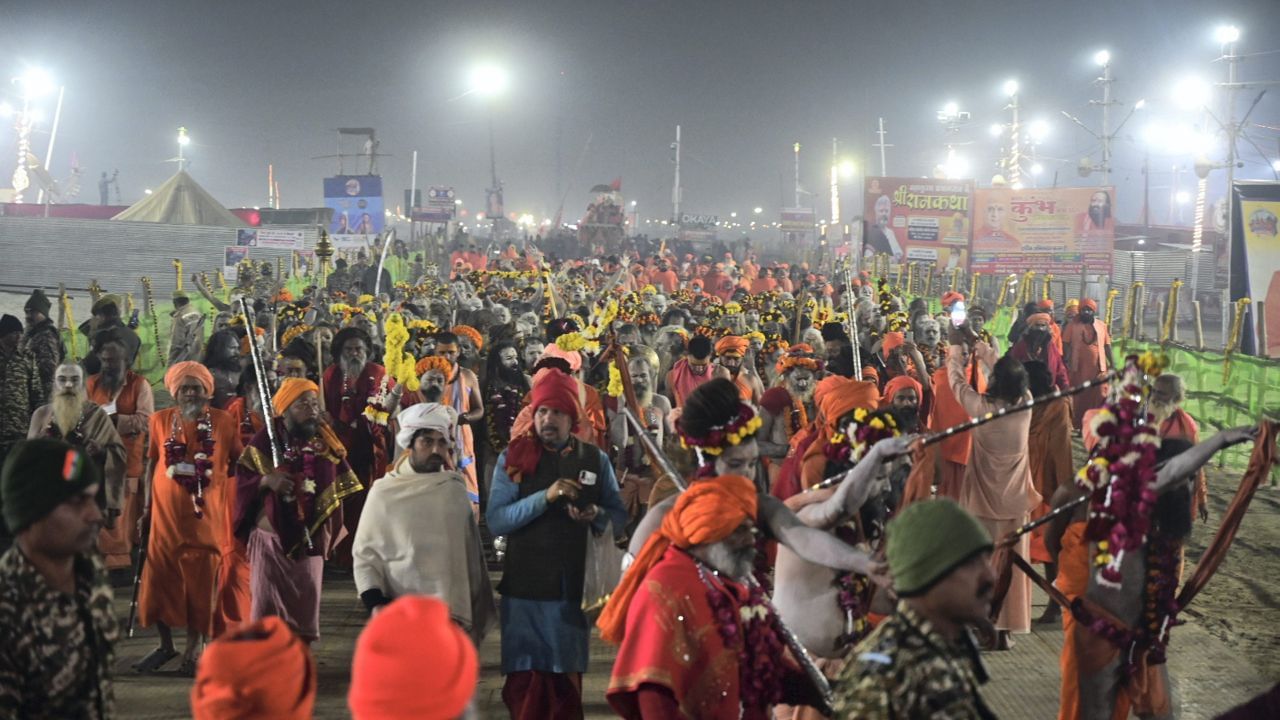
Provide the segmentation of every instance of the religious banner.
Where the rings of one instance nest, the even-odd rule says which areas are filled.
[[[230,282],[235,282],[237,279],[239,265],[248,259],[250,251],[249,247],[237,245],[224,247],[224,256],[223,277]]]
[[[328,231],[335,246],[342,249],[363,248],[368,244],[369,238],[382,232],[385,220],[381,177],[374,175],[350,176],[343,175],[324,179],[325,206],[333,211]]]
[[[1250,307],[1242,332],[1241,350],[1246,353],[1271,357],[1280,357],[1280,183],[1237,183],[1233,191],[1232,216],[1232,299],[1250,298],[1254,307],[1261,303],[1265,308],[1264,327],[1259,330],[1255,312]]]
[[[1066,188],[1036,189],[988,188],[975,191],[971,269],[985,275],[1034,271],[1040,273],[1064,274],[1079,273],[1083,264],[1092,272],[1110,273],[1115,240],[1114,187],[1100,188]]]
[[[935,180],[914,178],[868,177],[865,184],[865,207],[870,210],[863,242],[863,254],[867,257],[888,254],[896,261],[924,262],[948,269],[967,266],[970,237],[974,184],[973,180]]]
[[[783,208],[781,212],[780,227],[784,243],[791,245],[803,245],[807,243],[810,235],[815,231],[815,211],[811,208]]]
[[[303,250],[304,246],[304,232],[300,230],[258,229],[237,229],[237,246],[275,249]]]

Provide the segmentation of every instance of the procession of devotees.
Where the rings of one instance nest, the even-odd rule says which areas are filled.
[[[1184,385],[1153,356],[1118,357],[1096,299],[1027,300],[1007,334],[988,331],[997,300],[966,296],[964,283],[927,283],[923,294],[842,260],[764,261],[748,243],[700,249],[630,238],[612,253],[560,258],[528,240],[484,248],[463,239],[435,266],[415,257],[413,278],[393,284],[379,273],[377,247],[327,265],[292,292],[271,264],[243,267],[225,293],[193,278],[170,299],[165,337],[146,338],[121,293],[97,292],[72,349],[55,321],[56,291],[34,290],[22,317],[0,317],[0,493],[6,550],[0,558],[0,716],[7,718],[125,718],[149,712],[117,703],[114,684],[124,672],[190,677],[190,715],[198,719],[309,718],[319,711],[313,645],[326,639],[321,603],[356,606],[367,619],[351,652],[346,709],[353,718],[478,718],[479,646],[499,638],[502,704],[513,719],[581,718],[590,704],[625,718],[991,718],[984,654],[1008,651],[1038,624],[1062,626],[1059,718],[1177,717],[1165,652],[1176,645],[1179,589],[1222,560],[1231,537],[1207,550],[1192,580],[1181,551],[1193,525],[1210,521],[1203,468],[1222,448],[1245,443],[1268,468],[1276,437],[1270,423],[1204,434],[1183,407]],[[594,637],[616,651],[603,699],[583,690]],[[1275,691],[1223,717],[1277,717]],[[122,640],[136,633],[156,641],[134,657],[120,657]],[[139,353],[161,352],[163,373],[143,377]],[[1032,617],[1033,585],[1051,598],[1042,616]]]

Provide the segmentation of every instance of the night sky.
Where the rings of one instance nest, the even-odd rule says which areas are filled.
[[[1097,128],[1094,51],[1111,50],[1117,99],[1147,98],[1149,106],[1126,126],[1115,161],[1121,221],[1137,218],[1142,202],[1143,127],[1154,119],[1196,122],[1201,115],[1176,109],[1168,98],[1175,78],[1193,71],[1212,81],[1226,77],[1212,29],[1227,21],[1242,28],[1241,54],[1280,50],[1280,8],[1274,0],[1083,2],[642,2],[632,3],[482,2],[21,2],[6,0],[0,9],[5,51],[0,74],[18,75],[25,64],[44,67],[67,89],[52,172],[65,179],[73,153],[86,173],[81,199],[96,203],[98,173],[119,168],[122,199],[128,204],[172,174],[178,126],[190,128],[190,173],[228,207],[267,204],[267,163],[274,163],[285,207],[322,205],[322,177],[336,173],[335,151],[337,126],[375,126],[385,157],[379,163],[389,207],[397,205],[409,183],[411,151],[419,150],[419,185],[453,184],[468,208],[480,209],[488,179],[487,112],[495,113],[498,172],[505,184],[508,210],[550,217],[557,208],[557,154],[568,220],[582,213],[592,185],[622,177],[624,196],[638,201],[642,216],[670,217],[673,127],[683,125],[685,210],[724,215],[763,206],[770,221],[792,198],[791,142],[802,142],[802,184],[815,193],[824,218],[832,137],[841,139],[842,155],[879,174],[874,132],[879,116],[889,130],[888,174],[925,175],[944,158],[946,138],[934,115],[944,102],[954,100],[974,118],[955,138],[981,184],[990,181],[998,148],[987,127],[1004,118],[1000,84],[1014,76],[1022,87],[1023,118],[1050,120],[1043,183],[1090,184],[1075,175],[1075,162],[1099,144],[1060,115],[1064,109]],[[1267,157],[1242,141],[1243,178],[1273,178],[1269,164],[1280,152],[1280,87],[1275,87],[1253,113],[1250,132]],[[503,64],[511,74],[512,90],[496,102],[465,94],[469,70],[482,60]],[[1192,161],[1157,150],[1151,154],[1153,220],[1167,213],[1172,165]],[[1242,80],[1280,79],[1280,52],[1251,59],[1242,66]],[[14,132],[7,121],[0,129],[0,177],[7,180],[13,169]],[[1240,92],[1237,118],[1259,91]],[[852,180],[845,188],[847,216],[857,194]],[[47,133],[54,102],[41,100]],[[42,156],[49,136],[38,135],[33,148]]]

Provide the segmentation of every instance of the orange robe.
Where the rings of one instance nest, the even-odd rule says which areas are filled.
[[[1105,322],[1095,319],[1092,325],[1077,321],[1070,324],[1063,334],[1063,344],[1069,347],[1069,355],[1064,358],[1070,380],[1073,386],[1095,379],[1108,369],[1105,348],[1111,341]],[[1084,412],[1101,406],[1106,397],[1107,387],[1103,384],[1075,395],[1073,402],[1073,423],[1078,430],[1081,426]]]
[[[1089,544],[1084,538],[1085,522],[1080,521],[1069,524],[1061,540],[1061,548],[1058,558],[1058,574],[1054,585],[1071,600],[1083,595],[1087,591],[1089,570]],[[1074,643],[1070,642],[1076,620],[1069,609],[1064,609],[1062,616],[1064,641],[1060,655],[1060,695],[1059,720],[1079,720],[1079,673]]]
[[[1178,408],[1160,424],[1159,433],[1160,438],[1177,438],[1184,439],[1195,445],[1199,440],[1198,424],[1184,409]],[[1207,504],[1207,482],[1205,473],[1202,468],[1198,473],[1192,498],[1192,517],[1193,521],[1198,517],[1199,509]]]
[[[152,464],[150,537],[139,596],[139,622],[144,628],[160,622],[172,628],[189,628],[208,636],[215,631],[215,591],[222,558],[233,550],[234,538],[227,532],[234,503],[234,478],[230,471],[242,452],[237,422],[224,411],[209,408],[214,444],[212,461],[213,477],[203,492],[203,518],[197,518],[192,494],[167,474],[164,445],[173,432],[175,419],[188,447],[188,459],[194,456],[197,445],[196,423],[183,421],[177,407],[159,411],[151,417],[149,455]]]
[[[1068,398],[1060,398],[1049,403],[1036,406],[1033,410],[1029,436],[1029,459],[1033,484],[1042,497],[1041,503],[1031,514],[1032,520],[1037,519],[1049,511],[1048,501],[1059,486],[1073,483],[1073,468],[1071,442],[1071,404]],[[1030,549],[1032,562],[1049,563],[1051,559],[1043,541],[1045,527],[1041,526],[1033,531]]]
[[[233,513],[228,513],[226,531],[231,540],[229,551],[222,557],[218,580],[217,601],[217,612],[215,618],[215,638],[250,621],[252,604],[250,590],[251,571],[246,543],[235,535],[233,526]],[[248,425],[245,424],[245,397],[237,397],[226,406],[226,411],[236,421],[242,444],[246,446],[265,425],[260,412],[248,413]],[[233,481],[231,489],[231,503],[228,507],[234,508],[237,489]]]
[[[937,459],[937,496],[959,500],[964,468],[968,463],[972,443],[969,431],[945,439],[938,444],[940,449]],[[945,365],[936,370],[931,377],[934,400],[928,420],[928,428],[933,431],[941,431],[968,421],[970,416],[959,403],[951,389]],[[976,376],[978,393],[986,391],[986,380],[981,370],[974,366],[970,368],[971,378]]]
[[[100,382],[100,375],[90,376],[86,383],[88,400],[107,408],[114,402],[116,411],[111,417],[122,440],[126,453],[126,462],[123,510],[114,529],[103,528],[99,535],[99,548],[103,553],[106,566],[110,569],[130,567],[132,563],[131,553],[135,540],[137,524],[142,510],[142,493],[138,492],[140,479],[144,470],[143,458],[146,448],[146,431],[154,409],[154,398],[150,385],[144,377],[128,371],[123,386],[115,398],[110,397]]]
[[[458,465],[464,477],[468,496],[473,505],[479,504],[479,489],[473,433],[470,423],[460,419],[457,425]],[[453,378],[446,383],[442,398],[445,404],[451,405],[458,413],[460,417],[470,411],[471,395],[472,388],[469,382],[459,369],[455,369]]]

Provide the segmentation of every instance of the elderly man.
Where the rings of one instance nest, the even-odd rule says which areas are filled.
[[[487,525],[492,533],[508,537],[504,574],[497,590],[503,595],[501,605],[502,670],[506,678],[502,696],[513,718],[582,718],[581,674],[587,670],[589,629],[582,607],[588,532],[603,533],[611,521],[615,537],[620,537],[627,520],[611,463],[600,449],[571,435],[580,419],[576,379],[549,367],[541,372],[531,393],[530,406],[534,412],[533,429],[519,434],[497,460],[486,511]]]
[[[385,367],[369,360],[373,342],[366,330],[348,326],[336,333],[331,345],[334,364],[326,369],[323,376],[325,420],[348,451],[347,460],[364,489],[349,497],[342,515],[347,534],[354,536],[365,497],[374,480],[384,474],[388,459],[388,431],[384,422],[373,419],[365,412],[371,401],[381,390]],[[350,562],[350,538],[339,543],[336,561],[346,568]]]
[[[122,513],[124,497],[125,449],[120,437],[107,412],[86,397],[83,369],[75,363],[62,363],[56,368],[54,376],[54,393],[49,403],[37,409],[32,416],[27,438],[48,437],[62,440],[82,449],[99,466],[101,476],[99,504],[105,515],[104,527],[113,528]]]
[[[170,367],[164,377],[166,387],[178,404],[153,414],[149,423],[148,473],[144,473],[145,508],[138,524],[147,541],[147,559],[141,579],[138,622],[145,627],[156,625],[161,644],[132,667],[141,673],[154,672],[177,656],[171,628],[186,628],[186,641],[179,673],[193,678],[200,645],[214,631],[214,599],[219,563],[232,541],[226,534],[235,490],[229,472],[242,452],[237,420],[208,404],[214,387],[212,374],[199,363],[183,362]]]
[[[79,331],[87,337],[92,346],[97,344],[99,334],[109,332],[118,338],[125,346],[128,353],[128,361],[131,365],[136,357],[142,341],[133,330],[127,327],[121,319],[122,301],[118,295],[108,294],[100,297],[91,307],[91,318],[80,325]],[[99,372],[98,359],[90,354],[83,359],[86,372],[91,375]]]
[[[800,669],[785,657],[777,620],[762,589],[750,582],[756,551],[757,492],[753,483],[742,476],[728,475],[696,483],[683,493],[665,517],[660,530],[651,535],[610,600],[611,615],[623,619],[601,628],[603,637],[620,645],[607,693],[608,702],[621,717],[631,719],[690,717],[709,718],[769,718],[770,706],[780,701],[816,703],[816,695],[801,677]]]
[[[170,313],[171,321],[169,342],[168,361],[170,365],[184,361],[200,359],[204,337],[205,316],[191,303],[186,293],[181,291],[175,291],[173,297],[174,310]]]
[[[967,625],[984,622],[997,581],[989,561],[993,543],[983,526],[949,499],[919,501],[905,509],[888,525],[886,552],[899,602],[895,612],[854,648],[839,684],[836,706],[837,716],[881,720],[942,717],[955,718],[994,718],[977,689],[987,679]]]
[[[320,418],[318,386],[307,379],[285,378],[272,399],[273,424],[281,462],[276,463],[266,427],[257,433],[239,460],[236,470],[237,486],[233,527],[237,536],[247,541],[250,576],[251,617],[254,622],[273,615],[284,619],[299,636],[310,643],[319,638],[320,591],[324,560],[331,555],[343,526],[342,500],[360,491],[362,486],[346,460],[347,450]]]
[[[627,529],[629,533],[648,510],[648,500],[656,477],[648,457],[640,444],[635,431],[622,413],[614,413],[609,424],[610,443],[619,457],[618,463],[623,472],[620,484],[623,501],[630,518]],[[644,353],[638,352],[627,361],[633,387],[639,407],[633,409],[661,448],[667,434],[666,419],[672,408],[666,397],[655,393],[654,388],[655,367]],[[651,349],[643,348],[651,355],[655,355]]]
[[[52,304],[40,288],[36,288],[24,305],[26,320],[26,327],[20,345],[35,357],[45,398],[50,397],[55,368],[62,362],[66,354],[57,327],[48,315]]]
[[[478,378],[473,371],[465,367],[462,360],[463,347],[460,336],[449,331],[436,335],[436,354],[445,359],[451,366],[444,391],[444,403],[450,405],[459,415],[456,443],[457,465],[467,480],[469,498],[478,509],[480,497],[473,434],[470,424],[484,418],[484,407]],[[467,338],[472,348],[470,352],[479,352],[474,346],[474,338]]]
[[[436,595],[448,603],[450,615],[478,645],[496,621],[496,610],[478,528],[475,523],[463,476],[457,472],[453,454],[457,416],[451,407],[433,401],[412,406],[400,413],[397,441],[409,450],[370,491],[364,510],[364,519],[357,531],[353,553],[356,590],[367,608],[372,611],[404,595]]]
[[[109,570],[130,567],[134,535],[143,506],[138,483],[143,476],[147,426],[155,409],[152,388],[145,378],[128,369],[126,359],[127,350],[122,342],[108,334],[100,337],[95,354],[99,360],[101,371],[88,378],[86,385],[88,399],[100,406],[113,422],[125,449],[124,483],[121,521],[113,528],[104,528],[99,544]]]
[[[1075,386],[1090,380],[1095,380],[1115,365],[1112,354],[1110,333],[1105,322],[1096,318],[1097,302],[1092,299],[1086,299],[1081,302],[1079,314],[1075,322],[1070,323],[1062,334],[1063,353],[1070,381]],[[1082,429],[1082,419],[1085,412],[1101,406],[1107,395],[1107,385],[1103,384],[1077,394],[1073,400],[1073,423],[1076,429]]]
[[[797,344],[788,349],[775,365],[783,384],[765,391],[760,399],[762,425],[757,435],[762,455],[771,459],[770,472],[771,480],[775,480],[781,464],[790,451],[790,443],[793,436],[807,426],[811,418],[816,417],[813,398],[818,374],[822,369],[822,364],[806,344]]]
[[[14,447],[0,474],[0,498],[6,523],[16,534],[16,543],[0,557],[0,716],[11,718],[80,718],[101,720],[115,716],[112,682],[115,644],[120,636],[106,571],[93,547],[103,520],[95,499],[100,481],[96,465],[79,449],[59,440],[43,438],[24,441]]]
[[[1148,406],[1153,418],[1153,424],[1158,430],[1159,437],[1182,439],[1194,444],[1199,442],[1199,425],[1181,406],[1185,399],[1185,387],[1181,377],[1171,373],[1163,373],[1154,380]],[[1202,522],[1208,520],[1208,507],[1207,484],[1205,473],[1201,470],[1197,474],[1192,497],[1192,514],[1199,517]]]

